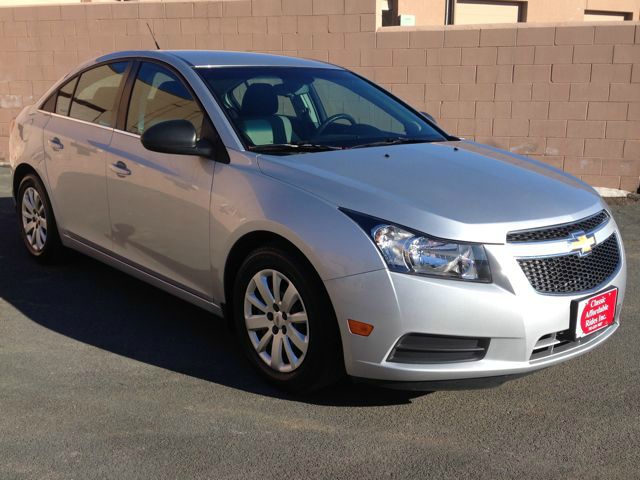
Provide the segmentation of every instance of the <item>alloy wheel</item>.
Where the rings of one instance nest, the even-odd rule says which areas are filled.
[[[309,346],[309,326],[306,308],[296,287],[286,276],[274,269],[266,269],[258,272],[253,276],[247,287],[244,298],[244,318],[247,331],[252,344],[256,352],[263,362],[277,372],[286,373],[294,371],[303,363]]]
[[[23,193],[21,214],[22,216],[22,224],[27,241],[32,249],[36,252],[41,252],[45,246],[47,238],[47,222],[45,206],[37,190],[32,187],[27,187]]]

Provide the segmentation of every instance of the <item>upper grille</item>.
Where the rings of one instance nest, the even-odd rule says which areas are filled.
[[[576,253],[560,256],[526,259],[519,259],[518,262],[534,289],[541,293],[550,294],[565,294],[579,292],[594,289],[614,274],[620,262],[620,253],[616,234],[612,234],[608,239],[593,248],[591,254],[581,257]]]
[[[535,242],[570,238],[572,233],[579,231],[590,232],[606,222],[609,218],[609,214],[604,210],[596,214],[578,221],[546,227],[512,232],[507,234],[507,242],[511,243],[524,242]]]

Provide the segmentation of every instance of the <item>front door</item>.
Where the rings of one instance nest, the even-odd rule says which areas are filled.
[[[114,252],[133,265],[202,298],[211,300],[212,288],[209,241],[209,208],[214,169],[214,162],[210,159],[193,156],[156,153],[145,149],[140,140],[140,135],[152,125],[167,120],[182,119],[191,121],[200,133],[205,115],[180,78],[168,68],[154,62],[142,62],[133,85],[124,131],[115,130],[107,163],[107,183]]]

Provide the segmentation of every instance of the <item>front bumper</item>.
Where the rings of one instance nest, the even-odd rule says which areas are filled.
[[[494,388],[500,386],[508,381],[520,378],[534,372],[533,371],[522,374],[517,374],[483,377],[448,380],[418,381],[403,381],[381,380],[353,377],[351,378],[358,383],[362,383],[379,387],[407,391],[411,391],[430,392],[442,390],[469,390]]]
[[[584,354],[608,339],[618,328],[626,284],[626,262],[622,245],[620,265],[614,275],[596,289],[572,295],[544,295],[535,291],[518,265],[510,244],[486,246],[492,267],[493,283],[487,284],[458,281],[391,272],[385,269],[327,281],[325,285],[333,303],[340,326],[347,373],[354,377],[411,390],[410,382],[416,382],[415,389],[472,388],[502,383],[510,378],[525,375]],[[401,363],[389,361],[389,355],[400,338],[409,333],[486,338],[491,339],[485,355],[481,360],[432,364]],[[570,329],[570,302],[611,287],[619,288],[615,323],[605,329],[543,356],[532,354],[541,337]],[[347,322],[349,318],[374,325],[374,331],[367,337],[350,334]],[[611,230],[619,234],[612,221]]]

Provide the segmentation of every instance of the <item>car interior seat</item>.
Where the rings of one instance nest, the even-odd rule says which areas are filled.
[[[256,145],[288,143],[292,142],[293,132],[291,121],[287,116],[277,114],[278,108],[278,97],[273,86],[266,83],[257,83],[249,86],[244,95],[241,106],[242,127],[245,135]]]

